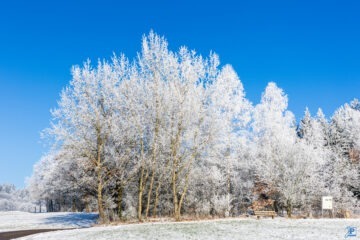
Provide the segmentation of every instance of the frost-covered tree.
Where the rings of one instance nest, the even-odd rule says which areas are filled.
[[[168,50],[166,41],[162,38],[151,33],[148,38],[144,38],[142,55],[140,57],[140,66],[142,77],[147,85],[148,97],[148,106],[151,110],[148,116],[151,120],[149,124],[150,138],[147,142],[151,151],[149,163],[151,167],[148,171],[149,183],[145,213],[146,217],[149,212],[152,195],[155,195],[154,212],[157,210],[158,192],[161,188],[161,181],[167,181],[162,177],[166,175],[170,176],[168,180],[171,187],[173,210],[175,219],[179,220],[185,197],[193,177],[193,168],[195,163],[203,157],[205,148],[211,139],[212,132],[208,103],[206,99],[207,70],[214,67],[206,65],[215,61],[206,61],[200,56],[184,47],[175,53]],[[143,178],[141,173],[140,183]],[[159,167],[164,169],[159,171]]]
[[[52,136],[63,151],[71,152],[73,155],[67,160],[76,162],[86,176],[89,186],[93,186],[92,192],[96,192],[99,214],[101,219],[105,219],[103,196],[106,186],[109,182],[109,172],[105,149],[106,145],[108,141],[111,128],[111,116],[113,113],[113,104],[111,92],[106,91],[115,85],[114,80],[118,81],[116,73],[107,62],[99,62],[97,68],[93,68],[88,61],[83,67],[75,66],[72,70],[73,77],[68,87],[62,92],[58,108],[52,111],[53,118],[52,127],[46,132]]]
[[[312,117],[309,110],[306,108],[304,117],[300,122],[298,130],[298,134],[301,140],[306,146],[306,150],[312,164],[311,174],[312,186],[306,189],[306,194],[303,199],[304,209],[311,215],[311,209],[316,207],[320,208],[320,202],[321,196],[330,194],[326,190],[325,184],[326,180],[325,181],[326,176],[325,171],[328,159],[330,158],[331,152],[328,146],[328,125],[327,121],[324,116],[321,109],[319,109],[316,117]]]
[[[72,73],[73,78],[69,85],[62,93],[58,108],[53,111],[54,118],[51,128],[46,131],[56,141],[53,147],[56,156],[40,162],[39,173],[48,168],[48,172],[63,172],[65,177],[59,178],[64,182],[52,188],[59,190],[63,186],[70,192],[81,191],[75,197],[96,196],[100,218],[105,218],[105,209],[116,207],[120,218],[123,206],[122,197],[137,199],[138,217],[140,221],[143,214],[148,218],[151,209],[154,216],[160,206],[163,210],[168,201],[172,201],[174,217],[179,220],[184,201],[195,176],[194,167],[211,159],[216,159],[212,165],[217,167],[226,180],[224,183],[225,191],[219,190],[211,195],[225,194],[230,205],[231,185],[235,185],[233,168],[238,159],[239,151],[245,143],[245,127],[249,121],[249,112],[250,105],[244,97],[243,87],[236,74],[229,65],[218,71],[219,61],[214,53],[207,60],[184,47],[177,52],[170,51],[165,39],[152,33],[143,38],[142,51],[134,63],[130,65],[124,56],[118,57],[114,56],[111,62],[101,61],[94,69],[88,61],[83,67],[74,66]],[[33,178],[34,182],[41,181],[46,185],[52,185],[46,175],[38,174],[36,169]],[[53,189],[49,186],[43,191],[34,191],[43,197],[55,195],[46,193]]]
[[[307,147],[302,141],[297,139],[296,135],[295,122],[293,114],[287,110],[287,97],[281,89],[277,87],[275,83],[269,83],[264,92],[260,103],[255,107],[254,116],[253,129],[257,152],[255,162],[255,166],[259,180],[267,184],[269,188],[275,190],[278,194],[278,201],[285,206],[288,216],[291,216],[293,207],[301,202],[302,195],[306,194],[306,190],[311,187],[313,163]]]
[[[8,184],[0,184],[0,211],[23,211],[32,212],[35,210],[36,206],[34,202],[33,202],[27,189],[18,189],[14,186],[16,185]]]
[[[246,98],[244,88],[237,74],[230,65],[220,66],[218,55],[211,53],[207,59],[184,46],[176,51],[171,51],[165,38],[151,32],[142,39],[142,47],[136,58],[130,62],[124,55],[114,55],[110,61],[99,61],[95,66],[88,61],[82,66],[73,66],[71,82],[62,92],[56,109],[51,112],[53,117],[50,128],[45,131],[51,142],[51,150],[35,165],[28,189],[35,200],[46,203],[47,211],[90,211],[96,208],[102,221],[135,218],[141,221],[150,217],[172,216],[178,221],[183,214],[202,216],[233,216],[245,211],[256,198],[258,185],[267,187],[267,195],[275,200],[277,206],[286,207],[289,217],[294,207],[317,208],[320,194],[332,194],[338,203],[354,204],[352,193],[356,192],[358,172],[346,177],[345,173],[358,168],[359,134],[359,103],[355,101],[343,107],[334,114],[330,125],[320,110],[315,118],[307,110],[297,130],[294,116],[287,108],[288,97],[273,83],[269,83],[262,96],[261,102],[254,107]]]
[[[326,181],[327,185],[331,186],[331,191],[335,196],[335,200],[339,209],[345,209],[352,208],[356,201],[355,195],[359,192],[359,161],[356,153],[359,151],[358,144],[360,124],[360,112],[356,108],[356,100],[349,104],[342,106],[336,111],[331,119],[331,122],[329,128],[330,135],[329,142],[329,146],[332,152],[331,159],[330,157],[327,166],[328,181]]]
[[[236,211],[235,204],[242,201],[245,195],[241,193],[241,189],[245,187],[245,179],[251,176],[245,176],[249,169],[246,155],[248,151],[249,125],[252,106],[246,98],[243,86],[237,75],[231,66],[227,65],[221,69],[209,87],[210,91],[211,111],[212,118],[216,127],[214,143],[212,147],[212,154],[210,158],[210,163],[211,171],[215,171],[213,175],[219,177],[213,184],[217,185],[218,190],[213,192],[211,204],[216,208],[224,210],[217,213],[227,216]]]

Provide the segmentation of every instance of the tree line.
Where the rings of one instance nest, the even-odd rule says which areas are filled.
[[[273,82],[269,83],[262,95],[260,103],[254,105],[246,99],[243,85],[233,68],[229,64],[221,67],[218,56],[212,53],[206,58],[183,46],[176,52],[169,50],[167,41],[151,31],[142,41],[142,49],[135,59],[129,60],[123,55],[112,57],[110,61],[99,61],[95,67],[88,61],[82,66],[73,66],[71,82],[61,93],[57,108],[52,111],[51,126],[43,134],[52,147],[35,166],[28,188],[34,199],[45,202],[48,211],[98,211],[101,220],[123,220],[136,218],[141,221],[150,217],[171,216],[178,220],[184,215],[195,217],[218,216],[235,216],[257,207],[255,203],[270,202],[269,206],[259,204],[264,208],[272,208],[279,212],[285,210],[290,217],[295,208],[307,213],[321,209],[321,196],[332,195],[337,212],[357,207],[359,197],[360,103],[356,100],[339,108],[328,121],[320,109],[314,118],[307,109],[301,122],[297,125],[293,114],[287,109],[288,101],[286,94]]]
[[[30,195],[28,190],[26,189],[18,189],[12,184],[0,184],[0,211],[24,211],[31,212],[40,211],[42,210],[35,208],[37,207],[36,203],[33,203]]]

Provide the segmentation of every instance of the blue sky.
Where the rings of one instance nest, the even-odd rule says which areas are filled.
[[[40,1],[36,0],[30,1],[0,1],[0,183],[13,183],[20,187],[24,186],[24,178],[31,175],[33,165],[48,148],[41,143],[40,132],[49,125],[50,117],[49,110],[55,107],[61,90],[70,80],[70,67],[75,64],[80,64],[88,58],[95,61],[99,58],[108,58],[114,53],[124,52],[128,57],[133,57],[140,49],[141,37],[152,29],[167,38],[171,49],[177,49],[183,44],[206,56],[211,50],[219,53],[222,64],[231,63],[244,83],[248,98],[256,104],[268,81],[275,81],[290,96],[289,108],[299,119],[307,105],[314,114],[318,107],[322,107],[326,115],[330,116],[337,107],[354,98],[359,98],[360,80],[360,16],[360,4],[355,1],[298,1],[294,0],[276,1],[231,1],[227,0],[217,1],[164,1],[112,1],[108,0],[96,1]]]

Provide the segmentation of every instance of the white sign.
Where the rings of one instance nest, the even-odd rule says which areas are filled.
[[[333,209],[333,197],[331,196],[323,196],[322,199],[322,209],[331,209],[329,210]]]

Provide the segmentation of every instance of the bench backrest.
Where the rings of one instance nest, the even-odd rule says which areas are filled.
[[[254,211],[255,215],[275,215],[276,214],[275,211]]]

